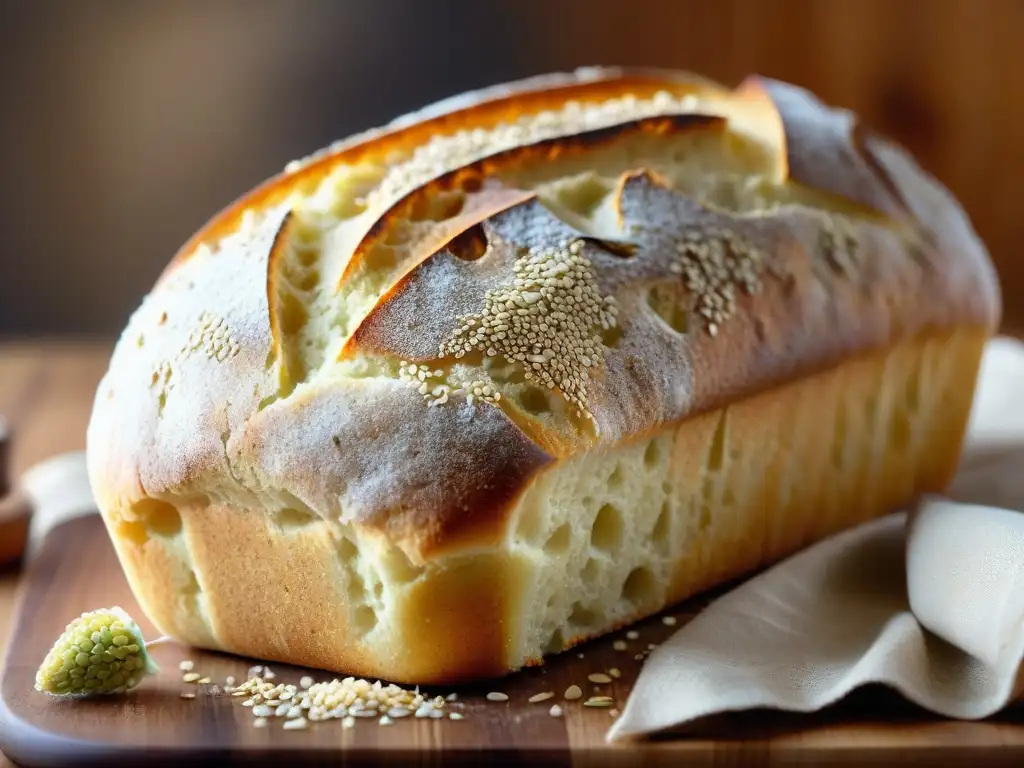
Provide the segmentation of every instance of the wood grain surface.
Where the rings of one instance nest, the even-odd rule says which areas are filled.
[[[26,590],[0,686],[0,740],[12,758],[27,766],[67,766],[107,764],[309,765],[343,757],[346,763],[381,765],[401,761],[475,765],[481,762],[578,766],[652,764],[768,764],[885,762],[928,765],[949,761],[982,765],[1024,763],[1024,713],[1015,708],[986,723],[943,722],[917,710],[883,689],[866,690],[828,711],[807,717],[755,712],[723,718],[674,739],[614,746],[603,743],[611,712],[562,700],[562,692],[575,683],[588,695],[610,695],[622,706],[642,664],[633,657],[649,643],[661,643],[673,630],[656,618],[637,626],[640,637],[618,652],[611,637],[556,657],[547,666],[474,687],[424,691],[430,695],[458,693],[458,700],[449,705],[464,715],[463,721],[404,719],[387,728],[372,720],[359,720],[350,731],[336,721],[313,724],[306,731],[286,731],[274,720],[267,729],[254,729],[252,712],[236,698],[182,682],[178,664],[187,657],[195,662],[195,670],[221,686],[228,675],[243,680],[252,661],[160,643],[152,653],[162,672],[125,697],[75,702],[55,700],[33,691],[34,672],[42,656],[68,620],[85,610],[118,604],[138,619],[147,638],[156,632],[142,616],[121,573],[100,520],[94,516],[65,523],[49,534],[26,576]],[[296,683],[303,674],[330,679],[322,673],[274,665],[277,681]],[[620,669],[622,677],[605,686],[588,683],[587,674]],[[527,698],[544,690],[558,693],[556,699],[531,705]],[[505,692],[511,700],[501,704],[485,699],[489,691]],[[683,621],[700,605],[692,604],[673,613]],[[552,718],[548,710],[555,701],[565,710],[562,718]],[[181,692],[196,692],[195,700],[181,699]]]
[[[112,340],[35,339],[0,343],[0,412],[15,435],[10,461],[11,477],[16,480],[28,467],[59,452],[84,448],[84,434],[96,386],[105,368],[113,344]],[[20,573],[16,566],[0,567],[0,658],[5,650]],[[0,754],[0,768],[10,768],[10,763]]]
[[[279,764],[420,762],[430,764],[500,762],[577,765],[690,764],[741,765],[825,764],[1024,765],[1024,709],[1018,705],[981,724],[937,720],[882,688],[863,689],[837,706],[809,717],[763,712],[727,716],[702,724],[700,729],[638,745],[607,747],[602,740],[611,719],[608,711],[560,701],[566,716],[556,720],[547,713],[553,700],[531,706],[526,698],[543,690],[560,692],[577,683],[588,693],[611,694],[621,708],[640,667],[633,654],[672,632],[656,619],[639,626],[640,639],[629,643],[628,652],[614,651],[611,637],[560,656],[544,668],[458,692],[462,721],[403,720],[388,728],[363,720],[348,732],[336,721],[312,725],[307,731],[252,728],[252,713],[234,699],[181,683],[178,662],[187,657],[196,661],[196,669],[222,685],[228,674],[242,680],[251,662],[229,656],[187,650],[172,643],[155,647],[152,654],[164,671],[133,693],[118,699],[78,703],[55,701],[33,691],[35,666],[67,622],[85,610],[118,604],[136,616],[148,638],[156,635],[137,607],[115,559],[98,517],[72,521],[50,532],[25,575],[0,571],[0,649],[10,626],[14,636],[0,680],[0,730],[20,765],[46,765],[161,764]],[[0,346],[0,412],[9,418],[17,435],[12,462],[16,473],[55,453],[82,448],[92,395],[109,353],[108,343]],[[586,681],[587,673],[618,667],[623,676],[611,685],[595,687]],[[275,666],[280,681],[295,683],[304,671]],[[489,689],[509,693],[509,703],[487,702],[484,696]],[[682,620],[700,605],[692,604],[673,612]],[[21,582],[21,596],[11,617],[15,582]],[[180,699],[183,690],[196,692],[195,700]],[[0,756],[0,768],[10,765]]]

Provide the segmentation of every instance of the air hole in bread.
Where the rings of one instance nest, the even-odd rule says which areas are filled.
[[[378,244],[368,250],[364,257],[361,267],[366,273],[383,272],[387,272],[395,268],[398,262],[398,255],[395,249],[383,244]]]
[[[663,502],[651,535],[652,541],[657,549],[664,551],[668,548],[670,540],[671,526],[671,503],[667,500]]]
[[[592,610],[587,608],[580,602],[576,602],[573,606],[571,613],[568,619],[569,623],[575,627],[586,627],[596,624],[599,618],[598,614]]]
[[[662,492],[666,495],[671,495],[673,491],[673,487],[671,483],[665,480],[662,484]]]
[[[567,523],[563,523],[550,535],[543,548],[546,553],[556,555],[561,554],[568,550],[572,540],[572,533],[571,526]]]
[[[658,316],[670,329],[679,334],[685,334],[688,330],[688,310],[681,291],[675,286],[667,284],[660,284],[653,287],[647,294],[647,303]]]
[[[649,469],[654,469],[660,464],[660,448],[656,439],[653,439],[649,441],[644,453],[644,465]]]
[[[727,484],[722,490],[721,503],[724,506],[728,507],[735,506],[737,499],[732,486]]]
[[[287,507],[274,511],[273,516],[274,522],[282,529],[291,529],[300,528],[310,524],[316,519],[315,515],[309,511],[291,507]]]
[[[314,248],[302,248],[295,251],[298,263],[302,266],[306,268],[312,267],[316,262],[319,256],[318,250]]]
[[[518,397],[519,404],[526,412],[536,415],[543,414],[551,412],[551,395],[548,391],[536,386],[531,385],[527,385],[522,390]]]
[[[606,502],[598,511],[591,530],[591,546],[600,551],[611,553],[618,549],[621,543],[623,534],[623,519],[618,507]]]
[[[337,545],[337,550],[339,558],[342,562],[347,562],[358,556],[359,552],[358,547],[349,538],[342,538]]]
[[[451,254],[462,261],[477,261],[487,253],[489,243],[484,229],[479,223],[464,231],[451,240],[446,247]]]
[[[189,597],[193,597],[202,593],[202,589],[198,581],[196,574],[194,570],[189,570],[186,582],[182,589],[182,594]]]
[[[727,418],[728,408],[723,408],[713,437],[707,460],[707,470],[712,473],[718,472],[723,468],[726,448]]]
[[[646,567],[639,567],[634,569],[629,573],[622,586],[622,597],[634,605],[639,606],[647,605],[657,600],[657,588],[655,579],[650,569]]]
[[[150,533],[160,536],[172,536],[180,532],[182,528],[182,521],[178,510],[171,504],[165,501],[151,498],[144,498],[134,503],[131,507],[131,513]]]
[[[126,521],[122,520],[115,525],[116,534],[119,540],[141,547],[146,544],[149,539],[149,533],[145,525],[140,521]]]
[[[556,654],[565,649],[565,642],[563,634],[560,628],[556,628],[544,644],[542,653],[545,655]]]
[[[601,570],[601,565],[595,558],[589,558],[581,572],[581,578],[584,584],[591,585],[596,581],[600,574]]]
[[[623,336],[624,332],[620,325],[617,325],[610,328],[602,330],[601,335],[602,343],[607,347],[611,349],[617,348]]]
[[[389,548],[379,561],[379,566],[389,580],[398,584],[405,584],[415,581],[424,573],[424,567],[414,566],[405,553],[396,548]]]
[[[427,220],[432,221],[443,221],[458,215],[465,205],[466,194],[460,189],[438,193],[431,197],[416,195],[411,209],[409,213],[409,220],[414,222]]]
[[[699,511],[698,526],[700,531],[705,531],[710,527],[711,523],[712,510],[711,506],[708,502],[700,503]]]
[[[283,290],[280,295],[279,314],[279,327],[284,334],[294,334],[301,330],[308,320],[308,316],[306,308],[302,301],[290,290]]]
[[[554,190],[554,197],[556,201],[570,211],[583,217],[590,218],[596,210],[615,189],[615,182],[590,171],[559,183]]]
[[[360,605],[355,611],[353,617],[353,628],[358,635],[365,635],[372,631],[377,625],[377,615],[373,609],[367,605]]]
[[[312,290],[318,285],[320,277],[319,271],[313,269],[306,272],[296,280],[295,287],[302,291],[307,292]]]
[[[538,504],[531,504],[524,507],[520,515],[516,530],[516,537],[523,542],[535,542],[541,534],[541,510]]]
[[[614,489],[621,487],[623,483],[623,473],[620,465],[617,465],[610,475],[607,482],[609,488]]]

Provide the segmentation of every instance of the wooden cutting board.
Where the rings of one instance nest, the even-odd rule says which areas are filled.
[[[133,599],[98,516],[64,522],[48,534],[27,572],[0,686],[0,750],[23,766],[166,765],[306,765],[330,762],[379,765],[396,763],[449,764],[511,763],[539,765],[747,765],[820,764],[1024,765],[1024,708],[1017,705],[995,719],[979,723],[941,722],[883,689],[865,689],[830,710],[809,717],[765,712],[730,715],[705,724],[698,730],[641,744],[606,746],[603,737],[612,720],[608,709],[593,709],[560,699],[568,685],[579,684],[587,694],[610,694],[621,708],[642,665],[633,656],[674,631],[656,618],[636,628],[640,636],[625,652],[613,649],[613,639],[625,639],[624,632],[559,656],[545,667],[472,688],[459,689],[455,710],[464,715],[463,721],[404,719],[383,727],[374,720],[358,720],[353,729],[343,729],[338,721],[311,724],[307,731],[286,731],[273,719],[268,728],[254,729],[252,713],[238,699],[182,682],[178,663],[187,658],[195,661],[195,670],[222,686],[229,675],[242,682],[252,661],[165,644],[153,647],[152,655],[163,670],[135,691],[120,698],[74,702],[53,700],[33,690],[34,671],[67,622],[84,611],[119,604],[138,620],[147,639],[156,635]],[[587,674],[619,668],[622,676],[610,685],[593,686]],[[278,681],[295,683],[308,671],[275,666]],[[559,693],[557,699],[538,704],[527,703],[530,695],[549,690]],[[486,701],[489,690],[508,693],[508,703]],[[681,622],[700,606],[695,603],[673,612]],[[564,708],[564,718],[553,718],[548,711],[555,700]],[[181,699],[181,692],[195,692],[194,700]],[[426,691],[432,695],[453,693],[444,689]],[[311,672],[317,680],[331,677]]]

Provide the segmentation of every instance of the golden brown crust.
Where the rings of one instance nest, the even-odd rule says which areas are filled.
[[[366,547],[381,545],[415,569],[489,550],[479,581],[509,579],[520,565],[503,559],[509,530],[530,488],[573,457],[616,450],[640,437],[684,428],[701,417],[932,334],[991,333],[1000,318],[1000,291],[988,256],[956,201],[903,152],[799,88],[755,78],[733,91],[681,72],[592,70],[526,81],[454,99],[337,145],[264,184],[213,219],[178,253],[128,325],[97,395],[89,435],[90,474],[110,531],[147,607],[169,600],[153,582],[164,577],[187,597],[161,627],[191,639],[212,631],[221,647],[368,669],[389,668],[372,651],[341,656],[324,645],[282,645],[273,631],[256,637],[226,597],[256,574],[239,554],[214,564],[233,527],[247,541],[277,518],[307,520],[271,560],[296,547],[311,569],[330,560],[328,545],[343,531]],[[130,542],[147,534],[145,505],[155,498],[181,511],[185,533],[166,536],[168,552],[142,557]],[[482,611],[487,591],[420,597],[404,611]],[[465,655],[465,674],[483,674],[516,654],[495,649],[508,634],[498,631]],[[317,605],[335,604],[346,576],[322,573]],[[415,674],[454,674],[437,652]],[[289,592],[315,590],[313,577],[296,574],[283,581]],[[353,633],[340,618],[332,643]],[[194,556],[199,590],[187,581]],[[452,640],[438,627],[437,648]]]

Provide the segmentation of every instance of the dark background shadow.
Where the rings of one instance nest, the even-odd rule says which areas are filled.
[[[531,74],[595,63],[646,64],[694,69],[732,85],[752,71],[801,83],[831,101],[856,109],[876,126],[906,143],[963,201],[994,255],[1006,285],[1008,321],[1024,327],[1024,308],[1012,300],[1024,278],[1024,261],[1016,258],[1022,233],[1017,186],[1024,170],[1024,92],[1019,41],[1024,35],[1024,3],[1013,0],[327,0],[0,0],[0,334],[116,333],[177,247],[216,210],[291,160],[346,135],[454,92]]]

